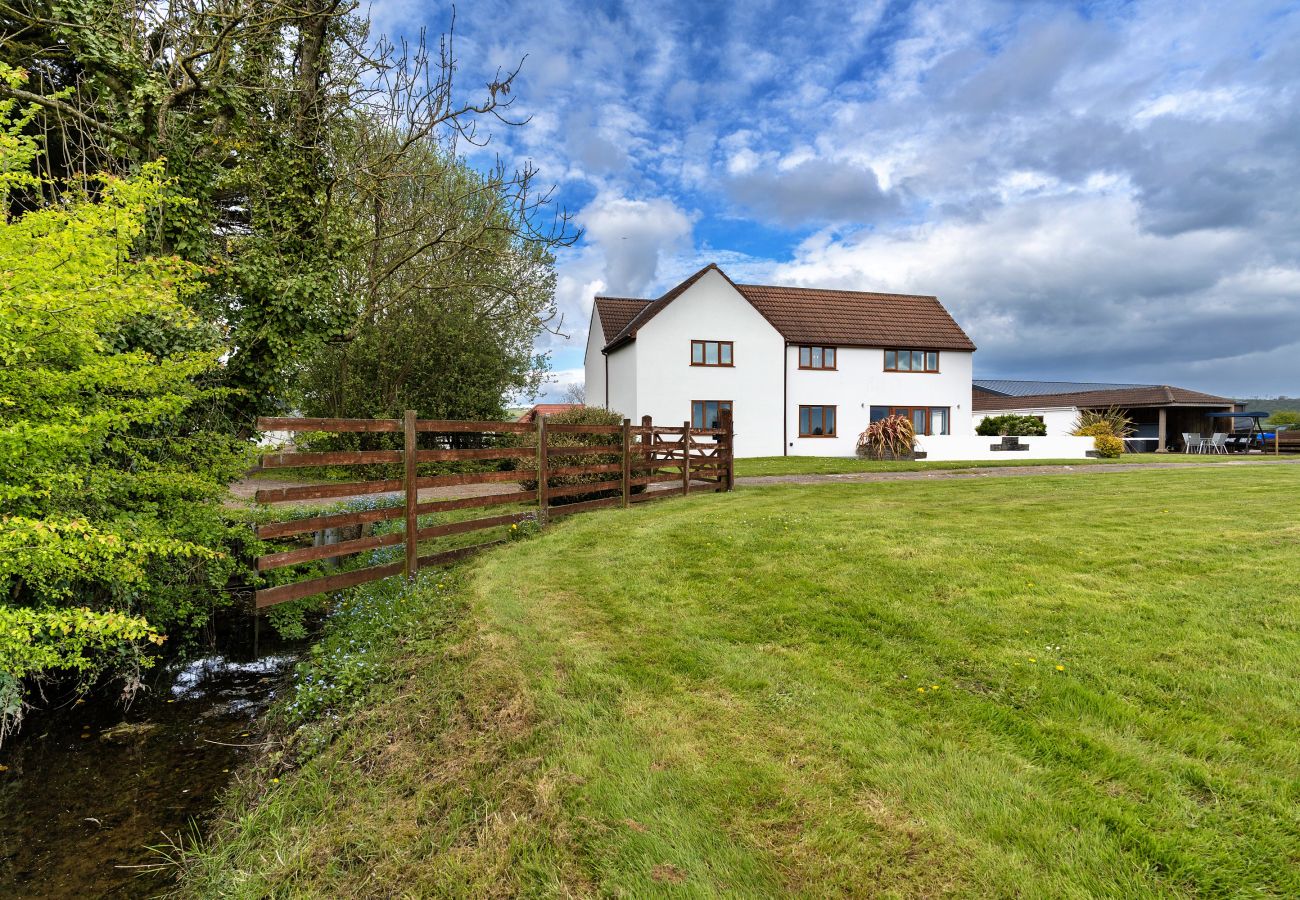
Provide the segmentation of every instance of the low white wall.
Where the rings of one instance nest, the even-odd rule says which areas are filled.
[[[954,434],[938,436],[921,436],[917,438],[917,449],[926,452],[928,460],[1012,460],[1035,459],[1085,459],[1087,451],[1094,450],[1094,438],[1063,435],[1037,437],[1019,437],[1019,443],[1029,446],[1027,450],[1009,451],[993,451],[991,446],[1000,444],[1001,438]]]

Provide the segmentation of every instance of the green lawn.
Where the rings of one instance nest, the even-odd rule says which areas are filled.
[[[538,538],[492,552],[440,589],[433,578],[362,620],[392,629],[376,646],[367,704],[296,732],[278,764],[250,777],[206,850],[191,857],[187,887],[202,895],[687,895],[1294,896],[1300,892],[1300,602],[1295,595],[1300,529],[1293,510],[1300,468],[1266,467],[981,480],[769,487],[574,516]]]
[[[1145,454],[1128,454],[1116,459],[1071,459],[1041,460],[1017,459],[986,461],[947,461],[929,460],[907,461],[879,461],[845,457],[783,456],[744,458],[735,460],[736,477],[814,474],[837,474],[883,472],[894,472],[1061,465],[1077,466],[1114,464],[1118,463],[1241,462],[1243,457],[1200,455],[1164,454],[1157,456]]]

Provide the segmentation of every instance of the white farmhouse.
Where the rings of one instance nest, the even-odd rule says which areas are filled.
[[[735,284],[715,265],[709,265],[657,299],[596,297],[585,358],[587,403],[618,411],[635,421],[648,414],[661,425],[690,421],[697,427],[713,427],[720,409],[732,409],[738,456],[808,455],[851,456],[858,434],[872,421],[895,413],[909,416],[916,426],[920,447],[933,458],[968,458],[990,449],[989,439],[974,439],[972,424],[972,356],[976,347],[935,297]]]

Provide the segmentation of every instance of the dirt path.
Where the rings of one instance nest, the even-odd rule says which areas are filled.
[[[522,490],[517,483],[510,482],[425,488],[419,491],[419,500],[452,499],[481,496]],[[287,479],[245,478],[231,484],[229,490],[234,501],[243,504],[253,504],[256,491],[266,489],[275,489],[302,486],[304,482]],[[375,494],[355,495],[314,500],[285,501],[268,505],[275,506],[289,504],[304,506],[327,506],[364,497],[376,498],[401,497],[401,491]]]
[[[1229,462],[1201,463],[1124,463],[1105,465],[1054,465],[889,472],[868,472],[833,474],[802,474],[736,477],[736,486],[749,487],[778,484],[811,484],[845,482],[865,483],[922,480],[940,480],[1073,474],[1104,474],[1142,470],[1233,469],[1245,466],[1278,465],[1300,465],[1300,459],[1272,459],[1256,458]],[[475,484],[422,489],[418,495],[421,501],[482,496],[521,490],[516,483]],[[229,487],[233,503],[252,504],[256,490],[298,486],[304,483],[288,479],[257,479],[247,478],[234,483]],[[326,506],[362,497],[401,497],[400,491],[383,494],[360,495],[314,500],[287,502],[305,506]]]
[[[1280,465],[1300,465],[1300,459],[1268,459],[1259,458],[1228,462],[1204,463],[1123,463],[1103,465],[1051,465],[892,472],[868,472],[833,474],[804,474],[736,477],[737,486],[759,486],[775,484],[811,484],[841,482],[875,482],[1031,476],[1066,474],[1103,474],[1144,470],[1171,469],[1233,469],[1245,466]]]

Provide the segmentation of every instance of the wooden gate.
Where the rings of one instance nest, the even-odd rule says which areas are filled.
[[[678,426],[656,426],[647,415],[638,427],[625,419],[622,425],[549,424],[540,415],[535,423],[417,419],[412,410],[402,419],[259,418],[258,428],[265,431],[341,433],[401,433],[404,449],[269,453],[260,457],[263,470],[329,466],[401,465],[402,477],[257,490],[256,501],[267,504],[376,495],[401,498],[399,504],[364,510],[334,512],[259,525],[256,536],[265,540],[291,539],[292,546],[256,558],[258,573],[402,546],[401,557],[328,575],[286,582],[255,591],[256,609],[397,575],[414,576],[420,568],[444,565],[505,540],[502,536],[451,549],[427,546],[454,535],[508,527],[533,518],[543,527],[552,519],[587,510],[684,495],[697,490],[728,491],[734,487],[734,438],[730,410],[722,413],[721,428],[692,428],[689,420]],[[451,511],[501,506],[518,507],[508,513],[420,527],[419,517]],[[500,483],[506,490],[481,495],[420,500],[419,490]],[[465,462],[498,467],[477,472],[419,475],[419,464]],[[343,528],[356,532],[356,536],[330,542]],[[381,524],[401,520],[400,530]],[[569,500],[595,494],[594,499]],[[421,544],[432,551],[421,555]]]

